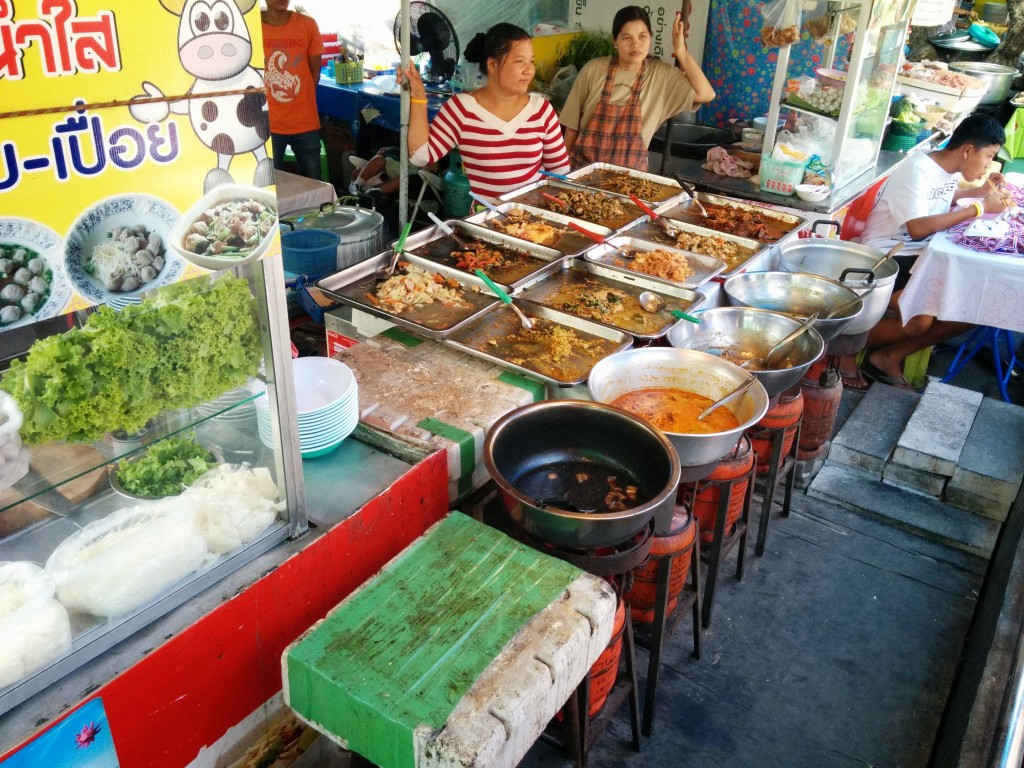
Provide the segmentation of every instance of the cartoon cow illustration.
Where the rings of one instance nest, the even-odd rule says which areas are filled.
[[[188,92],[189,98],[130,105],[130,112],[134,119],[146,123],[162,122],[170,113],[188,115],[195,135],[217,155],[217,166],[208,172],[204,181],[204,191],[234,180],[228,170],[234,156],[252,152],[258,161],[253,180],[255,186],[265,186],[274,183],[273,165],[265,146],[270,130],[262,72],[249,64],[254,49],[243,15],[255,6],[256,0],[160,0],[161,5],[169,12],[180,17],[177,40],[179,61],[187,72],[196,78]],[[154,83],[143,81],[144,93],[134,98],[163,97],[163,92]],[[225,91],[237,91],[252,88],[248,93],[217,95]]]

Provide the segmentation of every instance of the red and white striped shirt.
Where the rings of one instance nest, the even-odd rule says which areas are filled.
[[[566,174],[570,168],[557,115],[548,101],[538,94],[531,94],[527,106],[510,121],[501,120],[480,106],[471,94],[457,94],[444,104],[431,124],[425,156],[423,147],[414,155],[413,162],[425,164],[437,162],[456,146],[462,158],[465,172],[475,193],[493,199],[510,191],[540,179],[539,169]]]

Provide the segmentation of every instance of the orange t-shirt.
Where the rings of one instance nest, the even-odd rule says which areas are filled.
[[[320,129],[316,100],[316,83],[308,65],[308,57],[322,54],[324,49],[319,29],[311,17],[292,11],[286,25],[262,25],[263,43],[265,62],[264,78],[267,91],[271,133],[291,135]]]

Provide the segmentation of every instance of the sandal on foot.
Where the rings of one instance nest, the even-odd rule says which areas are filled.
[[[854,371],[840,371],[840,374],[844,389],[862,393],[867,391],[871,385],[871,381],[866,378],[859,369]]]
[[[886,373],[865,358],[861,363],[860,370],[864,376],[873,381],[902,389],[914,390],[904,376],[895,377]]]

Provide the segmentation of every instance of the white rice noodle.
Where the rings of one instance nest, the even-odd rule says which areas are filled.
[[[46,570],[55,580],[57,597],[67,609],[102,617],[120,616],[134,611],[204,564],[208,556],[206,543],[200,531],[196,514],[184,495],[123,509],[90,524],[66,539],[53,551],[46,564]]]
[[[190,486],[183,495],[189,498],[198,516],[200,526],[210,552],[220,554],[228,552],[250,541],[274,522],[286,505],[278,500],[278,490],[268,470],[262,467],[254,468],[247,465],[236,466],[224,464],[209,471]]]
[[[71,632],[68,614],[65,608],[53,598],[53,585],[39,566],[29,562],[0,562],[0,689],[5,688],[45,665],[50,660],[66,652],[71,647]]]

